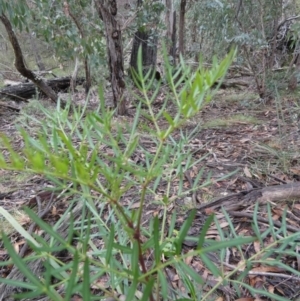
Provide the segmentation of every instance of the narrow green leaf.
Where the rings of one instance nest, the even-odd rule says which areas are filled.
[[[175,227],[176,219],[176,213],[175,211],[172,215],[172,216],[169,227],[168,234],[168,238],[174,237],[173,236],[173,231]]]
[[[0,283],[4,283],[10,286],[16,287],[23,288],[27,290],[32,290],[36,291],[37,289],[36,285],[29,283],[21,281],[19,281],[15,279],[1,278],[0,276]]]
[[[214,219],[214,214],[211,214],[206,220],[202,228],[201,227],[201,232],[199,238],[197,246],[197,249],[201,249],[204,243],[206,234],[208,230]]]
[[[192,281],[187,276],[183,276],[182,279],[184,283],[188,290],[189,295],[194,299],[192,300],[197,300],[197,296],[195,288]]]
[[[159,233],[160,233],[159,228],[159,221],[157,215],[154,219],[153,231],[154,243],[154,255],[156,264],[158,265],[160,264],[161,254],[159,240],[160,242]]]
[[[82,293],[83,299],[85,301],[89,301],[91,300],[90,283],[90,270],[89,265],[90,265],[88,256],[86,256],[85,259],[84,265],[83,282],[83,289]]]
[[[137,241],[134,241],[133,244],[131,259],[131,268],[133,275],[135,281],[138,281],[137,280],[139,276],[139,246]]]
[[[167,112],[163,112],[163,115],[167,121],[171,126],[174,126],[173,116],[172,118]]]
[[[200,275],[193,269],[189,266],[183,262],[180,262],[180,267],[183,271],[184,272],[190,276],[196,283],[200,284],[204,284],[204,281]]]
[[[53,229],[50,225],[41,220],[34,212],[27,207],[23,209],[29,217],[38,225],[50,235],[62,244],[66,246],[67,243],[65,239],[62,237],[55,231]],[[69,230],[72,231],[72,229]],[[1,211],[1,207],[0,209]],[[34,240],[33,242],[35,242]]]
[[[222,274],[219,268],[216,267],[213,263],[208,257],[205,253],[201,254],[200,256],[203,262],[209,270],[214,276],[222,276]]]
[[[40,246],[39,245],[36,241],[20,224],[9,212],[2,207],[0,205],[0,214],[13,226],[15,230],[19,233],[27,240],[31,242],[36,246]]]
[[[37,289],[42,290],[43,290],[43,285],[39,280],[26,265],[23,261],[18,255],[15,251],[9,240],[5,234],[3,232],[2,235],[2,239],[5,247],[10,256],[14,263],[18,268],[23,275],[34,285],[35,285]]]
[[[78,268],[79,260],[79,256],[78,251],[76,251],[73,257],[72,268],[71,274],[66,284],[66,287],[64,299],[67,300],[71,300],[71,297],[74,292],[75,285],[76,281]]]
[[[124,301],[130,301],[135,300],[135,295],[137,288],[137,284],[138,284],[137,280],[134,279],[131,283],[128,290],[126,294],[126,300]]]
[[[113,224],[112,224],[110,228],[110,232],[109,237],[106,243],[106,257],[105,255],[106,264],[109,265],[111,257],[113,253],[113,248],[115,236],[115,228]]]
[[[240,237],[238,238],[225,241],[215,242],[208,246],[206,246],[201,249],[201,253],[205,253],[209,252],[218,251],[223,248],[227,248],[240,245],[249,243],[254,241],[257,239],[254,237]]]
[[[196,210],[191,210],[187,219],[184,223],[180,230],[177,241],[176,242],[176,253],[178,256],[181,252],[182,246],[182,244],[187,235],[188,231],[190,228],[193,222],[194,218],[196,214]]]
[[[32,290],[34,291],[26,292],[14,295],[14,299],[31,300],[37,297],[41,297],[43,294],[44,296],[44,292],[40,290]],[[41,298],[37,298],[39,299]]]
[[[168,285],[167,280],[162,270],[158,270],[159,283],[161,287],[160,286],[161,292],[161,294],[163,298],[163,300],[167,300],[168,298]]]
[[[145,288],[143,291],[143,295],[141,299],[141,301],[146,301],[150,300],[150,294],[152,293],[152,289],[154,284],[154,278],[150,278],[152,279],[148,280]]]

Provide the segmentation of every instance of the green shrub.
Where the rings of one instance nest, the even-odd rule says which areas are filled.
[[[1,266],[14,263],[27,280],[23,282],[6,278],[0,278],[0,282],[25,289],[17,298],[31,298],[47,295],[52,300],[70,300],[73,294],[79,294],[83,300],[96,300],[109,296],[118,299],[118,295],[126,296],[126,300],[202,300],[208,293],[199,293],[203,283],[201,276],[186,263],[185,258],[198,255],[213,275],[221,277],[220,285],[229,278],[209,259],[208,252],[215,252],[220,255],[220,250],[252,241],[252,238],[230,238],[217,242],[207,241],[205,235],[215,217],[209,216],[197,238],[188,238],[188,233],[195,215],[193,210],[178,231],[175,230],[176,214],[169,221],[168,214],[168,207],[174,198],[171,189],[172,180],[177,178],[179,182],[176,197],[180,198],[190,192],[183,191],[183,174],[197,163],[185,146],[191,137],[181,131],[180,140],[176,139],[171,135],[185,122],[199,112],[212,96],[211,88],[217,80],[222,80],[232,60],[235,53],[231,52],[220,64],[214,61],[211,70],[205,70],[200,66],[179,93],[171,75],[171,67],[167,65],[168,79],[172,93],[158,113],[154,113],[152,105],[159,91],[159,86],[149,97],[147,92],[152,85],[142,74],[142,69],[139,63],[139,81],[141,94],[134,119],[130,127],[125,123],[115,121],[114,112],[106,111],[101,89],[99,93],[101,102],[96,112],[86,113],[86,107],[79,109],[72,108],[73,118],[70,118],[70,103],[64,110],[58,105],[55,113],[41,107],[45,115],[45,121],[38,122],[41,129],[40,138],[33,138],[26,131],[21,130],[25,145],[21,155],[14,151],[8,139],[2,136],[2,141],[9,151],[9,158],[0,157],[0,168],[10,170],[41,174],[53,182],[58,190],[64,192],[71,200],[68,209],[54,225],[47,224],[35,213],[27,208],[26,213],[47,235],[42,237],[31,233],[23,228],[6,210],[0,207],[0,212],[27,241],[34,253],[22,259],[15,251],[6,235],[2,234],[3,242],[11,258],[8,262],[1,262]],[[145,141],[138,131],[138,127],[142,104],[147,107],[147,117],[153,124],[153,129]],[[161,218],[155,217],[145,224],[143,220],[145,205],[150,202],[155,202],[163,208]],[[165,272],[167,267],[172,267],[182,279],[185,290],[174,290]],[[186,239],[195,240],[195,249],[187,253],[182,251],[182,244]],[[29,265],[38,260],[43,263],[43,273],[36,276]],[[166,190],[163,196],[158,198],[157,189],[162,182],[166,183]],[[196,180],[192,191],[210,183],[208,178],[205,183],[199,183],[201,174]],[[166,109],[171,102],[177,109],[175,116],[171,116]],[[69,257],[67,262],[63,262],[58,255],[61,251],[68,252]],[[132,159],[135,154],[143,154],[143,163]],[[67,231],[61,231],[67,222]],[[161,120],[165,121],[163,126],[159,125]],[[107,283],[98,281],[105,278]],[[124,198],[129,200],[125,206]],[[149,143],[155,147],[148,148]]]

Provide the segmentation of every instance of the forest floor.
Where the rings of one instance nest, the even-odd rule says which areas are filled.
[[[194,118],[184,124],[182,130],[188,133],[193,131],[200,125],[199,130],[194,132],[187,148],[193,151],[195,160],[204,157],[202,161],[185,175],[185,188],[191,187],[199,171],[204,168],[201,180],[203,182],[210,177],[211,182],[186,198],[174,200],[173,209],[183,216],[192,208],[196,208],[213,200],[240,193],[274,186],[281,187],[287,184],[300,181],[300,108],[299,97],[292,95],[282,96],[278,99],[274,99],[266,104],[259,101],[251,91],[232,90],[226,89],[218,92],[213,101],[209,104]],[[14,214],[25,227],[30,225],[30,221],[21,214],[20,208],[54,185],[40,175],[32,175],[22,172],[14,172],[0,169],[0,205]],[[290,276],[289,272],[276,266],[272,267],[258,263],[252,268],[252,273],[247,279],[248,284],[256,288],[263,288],[267,291],[283,297],[287,300],[296,300],[299,296],[300,281]],[[24,124],[30,125],[30,121],[23,112],[37,119],[43,119],[43,114],[37,110],[33,102],[26,105],[22,104],[13,104],[23,109],[18,113],[11,111],[7,108],[0,108],[0,133],[8,136],[13,143],[15,150],[21,150],[24,144],[16,126]],[[272,220],[280,222],[287,209],[287,224],[300,232],[300,197],[290,200],[284,199],[269,202],[271,206]],[[235,209],[236,214],[231,215],[231,220],[237,235],[253,235],[252,225],[255,208],[255,202],[249,204],[245,207]],[[228,270],[233,269],[242,258],[237,249],[231,248],[226,256],[226,263]],[[258,215],[261,219],[259,223],[262,231],[269,227],[267,208],[265,204],[259,204]],[[280,260],[286,264],[300,271],[300,262],[299,258],[287,255]],[[204,211],[203,214],[214,211],[217,215],[225,232],[229,225],[221,208]],[[254,243],[244,250],[244,255],[248,258],[259,252],[264,247]],[[229,295],[229,300],[238,300],[233,287],[221,287],[220,288],[224,296]],[[202,265],[199,269],[199,261],[191,260],[190,264],[203,275],[208,273]],[[58,215],[65,210],[64,205],[56,205],[56,209],[50,211],[49,215]],[[151,204],[147,204],[146,209],[152,215],[161,209]],[[209,234],[210,238],[220,239],[217,229],[211,228]],[[141,123],[141,130],[151,127],[151,123],[143,119]],[[15,235],[13,239],[16,248],[20,248],[22,244],[21,240]],[[6,251],[0,248],[0,260],[7,259]],[[89,109],[93,109],[97,103],[96,99],[92,99]],[[47,108],[54,106],[46,100],[42,100]],[[212,277],[209,281],[212,287],[218,281]],[[245,293],[245,300],[250,301],[255,299]],[[161,99],[154,105],[159,109],[163,100]],[[180,280],[174,280],[173,286],[180,286]],[[265,247],[272,241],[270,237],[265,240]],[[130,123],[133,117],[121,117]],[[2,268],[2,275],[10,273]],[[264,296],[257,296],[258,300],[263,300]],[[0,145],[0,152],[4,151],[4,147]],[[187,250],[193,246],[185,244]],[[134,107],[130,112],[134,116]],[[179,137],[179,131],[173,134]],[[174,180],[174,187],[179,183]],[[158,187],[162,192],[165,187]],[[53,220],[48,215],[47,220]],[[171,114],[173,108],[169,108]]]

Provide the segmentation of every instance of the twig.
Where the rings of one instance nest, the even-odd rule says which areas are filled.
[[[20,109],[9,105],[5,104],[1,102],[0,105],[1,106],[12,110],[16,112],[20,112]]]
[[[253,214],[249,214],[249,213],[233,211],[228,211],[229,214],[236,217],[245,217],[251,219],[253,219]],[[259,222],[267,224],[271,223],[270,222],[269,220],[262,217],[256,216],[255,219]],[[288,230],[295,233],[299,233],[300,231],[300,229],[292,226],[286,225],[287,230]],[[282,227],[282,223],[281,222],[272,220],[273,224],[277,227],[281,228]]]
[[[52,192],[50,201],[48,202],[46,207],[43,211],[40,197],[36,196],[37,204],[38,202],[38,216],[41,220],[51,209],[51,207],[54,201],[54,192],[53,194]],[[19,254],[20,257],[23,258],[28,248],[28,243],[26,242],[23,246]],[[28,233],[31,235],[36,225],[36,224],[34,221],[30,226],[28,230]],[[56,198],[55,198],[56,200],[58,199]]]
[[[1,92],[0,90],[0,94],[6,95],[12,97],[20,99],[22,101],[29,103],[29,100],[26,99],[16,95],[4,92]]]

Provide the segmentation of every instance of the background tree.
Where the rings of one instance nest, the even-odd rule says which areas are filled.
[[[47,85],[44,80],[29,69],[27,68],[25,63],[23,54],[17,38],[13,29],[10,21],[4,13],[2,12],[0,16],[0,20],[3,24],[5,27],[10,41],[14,51],[15,57],[15,65],[16,69],[20,72],[21,75],[30,80],[54,102],[56,103],[57,101],[57,95],[52,88]]]
[[[124,65],[123,60],[122,37],[120,27],[116,19],[117,11],[117,4],[115,0],[106,1],[94,0],[98,11],[99,17],[103,20],[106,32],[107,51],[109,67],[110,71],[110,81],[112,86],[114,106],[118,109],[118,114],[125,115],[126,111],[125,83],[124,78]]]
[[[186,4],[188,2],[185,0],[181,0],[180,3],[179,21],[179,53],[182,55],[184,55],[184,42],[185,24]]]
[[[137,71],[137,67],[138,51],[141,46],[142,52],[142,65],[144,68],[145,74],[150,70],[152,70],[154,74],[156,70],[157,53],[158,41],[158,26],[160,19],[160,13],[164,7],[159,1],[147,2],[143,3],[142,0],[137,0],[137,6],[139,10],[137,22],[137,30],[135,33],[132,48],[130,60],[130,66],[131,70]]]

